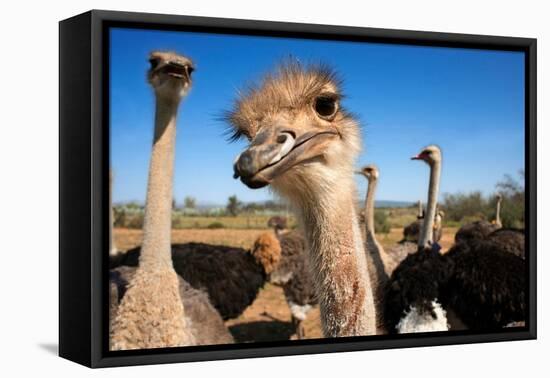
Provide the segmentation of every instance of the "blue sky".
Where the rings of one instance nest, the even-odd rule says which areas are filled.
[[[426,198],[428,166],[408,159],[426,145],[436,142],[443,150],[441,194],[479,190],[486,194],[493,192],[495,184],[506,173],[514,175],[524,167],[524,53],[446,48],[223,35],[129,29],[111,29],[111,97],[111,162],[115,176],[113,197],[114,203],[133,200],[144,201],[153,130],[154,96],[145,78],[149,52],[153,50],[174,50],[192,58],[196,64],[193,89],[181,105],[178,122],[174,196],[179,203],[188,195],[196,197],[200,203],[225,203],[228,196],[235,194],[244,202],[273,198],[268,189],[252,190],[232,178],[232,161],[247,142],[228,143],[223,134],[225,126],[217,117],[230,107],[237,89],[260,78],[280,61],[291,56],[302,62],[324,62],[336,69],[344,81],[344,106],[357,115],[362,126],[363,149],[357,164],[376,163],[382,172],[377,199],[413,201]],[[366,187],[366,181],[358,176],[357,181],[361,197]]]

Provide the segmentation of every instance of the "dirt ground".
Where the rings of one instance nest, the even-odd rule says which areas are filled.
[[[287,340],[294,337],[290,313],[281,288],[268,283],[260,292],[255,301],[237,318],[226,321],[227,325],[237,342],[250,342]],[[183,229],[172,231],[172,243],[199,242],[235,246],[245,248],[250,248],[257,237],[268,229],[260,229],[242,230],[238,229]],[[117,246],[120,250],[126,250],[141,245],[142,230],[122,229],[114,229],[114,235]],[[319,309],[316,305],[310,312],[304,323],[306,338],[322,338]],[[402,228],[393,228],[388,235],[377,235],[384,248],[388,248],[401,239],[402,235]],[[445,252],[453,243],[456,229],[446,228],[440,243]]]

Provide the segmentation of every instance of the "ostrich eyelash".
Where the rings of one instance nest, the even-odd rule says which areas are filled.
[[[231,127],[226,130],[225,134],[227,138],[227,141],[231,143],[236,142],[246,137],[245,133],[242,130]]]

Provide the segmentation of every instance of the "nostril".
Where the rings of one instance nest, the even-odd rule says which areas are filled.
[[[277,137],[276,142],[280,144],[286,143],[284,142],[287,140],[288,136],[288,134],[284,133],[286,134],[282,134]]]
[[[289,141],[289,139],[294,140],[296,139],[296,135],[294,131],[289,130],[285,130],[280,132],[276,139],[276,142],[280,144],[288,143]]]

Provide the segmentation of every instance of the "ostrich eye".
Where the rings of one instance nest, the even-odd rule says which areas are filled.
[[[325,118],[332,118],[336,114],[338,107],[336,98],[329,96],[318,96],[315,101],[314,108],[316,112],[320,117]]]
[[[157,58],[153,58],[149,59],[150,66],[151,70],[152,70],[156,69],[160,62],[161,61]]]

